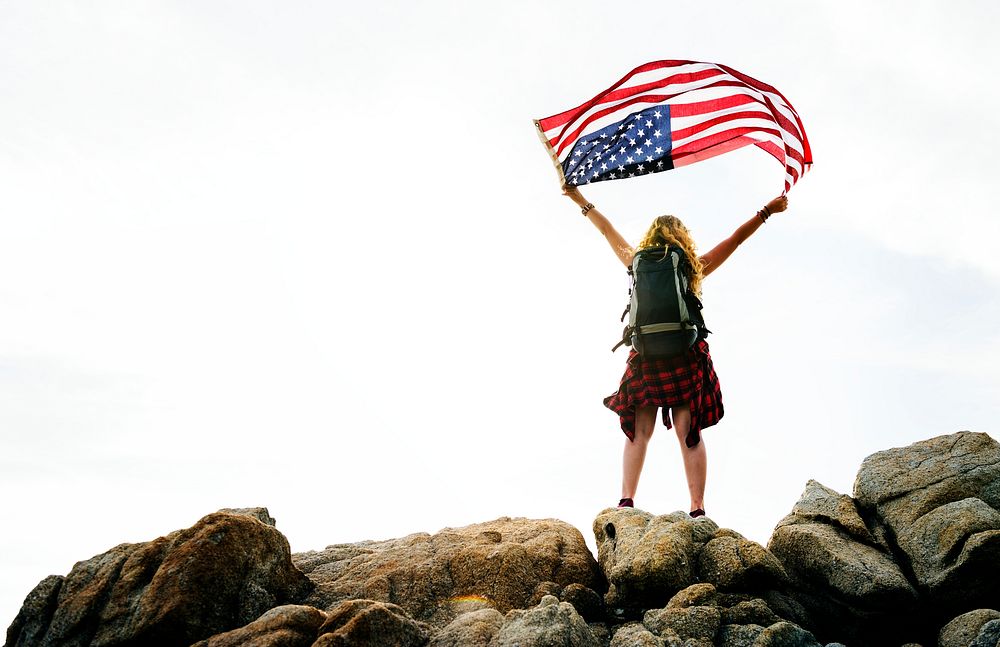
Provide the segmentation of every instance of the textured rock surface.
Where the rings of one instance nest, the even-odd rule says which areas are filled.
[[[651,632],[643,625],[639,623],[629,623],[619,627],[614,634],[610,643],[610,647],[681,647],[684,643],[675,634],[667,639],[656,635]]]
[[[214,636],[206,640],[197,643],[192,647],[310,647],[317,638],[319,629],[327,618],[325,613],[312,607],[293,605],[284,605],[272,609],[253,622],[241,628]]]
[[[968,647],[976,638],[985,624],[991,621],[1000,619],[1000,612],[992,609],[978,609],[963,614],[953,619],[942,628],[938,636],[938,647]]]
[[[463,613],[432,638],[429,647],[487,647],[500,630],[504,621],[504,616],[493,608]]]
[[[415,621],[399,606],[378,601],[357,599],[342,602],[329,612],[328,617],[319,630],[319,638],[313,643],[314,647],[367,647],[377,645],[387,647],[421,647],[428,641],[430,633],[426,625]]]
[[[633,608],[647,608],[662,607],[674,593],[695,582],[698,556],[702,547],[715,536],[718,526],[706,517],[692,519],[682,511],[659,517],[635,508],[605,509],[595,520],[593,526],[598,548],[598,560],[611,585],[606,601],[609,606]]]
[[[667,628],[683,640],[692,639],[698,639],[713,640],[721,624],[721,614],[718,608],[711,606],[693,606],[681,608],[667,608],[647,611],[643,618],[643,623],[653,634],[662,635]]]
[[[774,530],[767,547],[780,561],[793,584],[805,594],[795,598],[807,608],[809,617],[817,619],[815,625],[826,633],[836,632],[856,640],[867,632],[914,613],[918,602],[917,591],[888,551],[867,529],[851,499],[810,480],[799,501]]]
[[[746,625],[725,625],[721,628],[717,637],[717,644],[721,647],[753,647],[756,640],[764,630],[764,626],[752,624]]]
[[[604,618],[604,607],[602,598],[594,591],[577,583],[572,583],[564,588],[558,596],[560,600],[572,604],[578,613],[588,622],[595,622]]]
[[[54,605],[35,605],[41,615],[19,617],[8,633],[8,645],[86,645],[99,646],[188,644],[251,622],[269,609],[305,596],[313,585],[292,565],[287,540],[274,528],[246,515],[213,513],[189,528],[143,544],[122,544],[105,553],[76,564],[60,585]]]
[[[553,596],[546,596],[538,606],[527,611],[521,610],[511,611],[507,616],[491,647],[602,647],[584,620],[569,603],[561,602]]]
[[[698,559],[698,573],[700,581],[712,583],[721,590],[748,590],[783,585],[787,578],[782,565],[772,553],[758,544],[742,537],[725,534],[711,539],[700,551]]]
[[[6,647],[128,647],[173,645],[207,647],[325,647],[331,645],[434,647],[720,647],[815,646],[831,640],[827,647],[932,647],[998,647],[1000,632],[1000,576],[1000,446],[986,435],[964,432],[869,456],[857,475],[855,500],[811,480],[792,510],[776,527],[767,549],[705,518],[692,520],[684,511],[660,516],[633,509],[604,509],[594,521],[600,567],[574,528],[556,520],[508,519],[385,541],[332,546],[323,551],[292,555],[266,508],[231,509],[205,517],[193,527],[143,544],[124,544],[76,565],[68,575],[46,577],[31,592],[8,631]]]
[[[61,576],[49,576],[42,580],[27,596],[17,616],[8,629],[5,647],[27,647],[41,644],[56,609],[59,593],[65,578]]]
[[[995,583],[1000,577],[1000,469],[1000,444],[984,433],[960,432],[873,454],[864,460],[856,478],[854,496],[862,510],[871,510],[883,521],[900,548],[909,559],[913,572],[932,600],[950,607],[974,605],[991,606],[996,600]]]
[[[753,643],[754,647],[823,647],[811,633],[792,623],[786,622],[778,622],[764,629]]]
[[[997,647],[1000,643],[1000,620],[992,620],[983,625],[975,639],[970,643],[969,647]]]
[[[458,528],[449,528],[432,535],[421,533],[397,539],[330,546],[324,550],[297,554],[292,559],[318,586],[305,603],[324,609],[343,599],[364,598],[385,601],[400,605],[414,618],[441,628],[469,608],[465,604],[471,600],[496,608],[501,612],[528,607],[539,582],[551,581],[562,587],[574,583],[602,592],[606,587],[603,575],[578,530],[562,521],[501,518],[495,521]]]

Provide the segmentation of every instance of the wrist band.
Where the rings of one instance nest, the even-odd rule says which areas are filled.
[[[762,223],[766,223],[767,219],[769,218],[771,214],[766,206],[757,212],[757,216],[761,219]]]
[[[594,208],[593,204],[588,202],[586,205],[581,208],[581,213],[585,216],[587,215],[590,210]]]

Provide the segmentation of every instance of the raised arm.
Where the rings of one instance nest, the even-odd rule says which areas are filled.
[[[700,257],[703,265],[703,275],[707,276],[720,267],[725,260],[735,251],[737,247],[751,236],[772,214],[784,211],[787,207],[787,197],[780,196],[773,199],[760,211],[738,228],[731,236],[724,240],[711,250]]]
[[[618,258],[627,267],[631,266],[634,250],[617,231],[606,217],[601,214],[595,207],[584,198],[577,187],[566,184],[563,188],[563,192],[578,205],[583,213],[594,225],[606,239]]]

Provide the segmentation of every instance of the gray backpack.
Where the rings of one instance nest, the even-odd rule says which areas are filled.
[[[691,268],[684,251],[676,247],[656,247],[639,250],[634,256],[629,272],[631,279],[630,300],[621,319],[628,315],[629,321],[623,332],[622,339],[611,351],[623,345],[630,345],[645,359],[672,357],[683,353],[697,341],[708,335],[701,312],[702,303],[690,289],[687,278]]]

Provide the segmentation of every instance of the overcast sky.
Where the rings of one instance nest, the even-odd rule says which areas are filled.
[[[577,526],[592,546],[591,519],[619,498],[622,432],[600,400],[618,387],[626,353],[611,354],[626,296],[624,271],[602,238],[564,196],[531,121],[580,104],[644,61],[674,58],[724,63],[779,88],[799,111],[812,144],[815,166],[790,192],[790,209],[767,222],[703,288],[727,416],[704,434],[709,464],[706,507],[712,519],[764,544],[810,478],[850,494],[858,466],[869,453],[964,429],[997,434],[1000,417],[1000,268],[998,215],[997,4],[990,2],[776,2],[704,4],[691,2],[497,2],[90,2],[0,1],[0,495],[6,521],[0,539],[0,625],[6,627],[35,583],[122,542],[148,541],[224,506],[268,506],[295,552],[513,516],[560,518]],[[672,212],[685,220],[705,252],[783,189],[783,167],[760,150],[742,150],[674,171],[583,190],[634,244],[654,216]],[[676,439],[661,428],[654,438],[635,502],[656,514],[687,508],[687,492]]]

